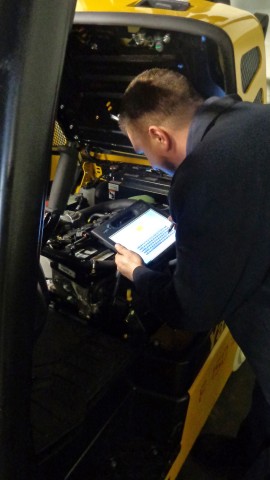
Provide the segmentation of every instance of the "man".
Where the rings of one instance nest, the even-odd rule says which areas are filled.
[[[221,320],[225,320],[233,336],[242,349],[254,370],[257,380],[251,412],[241,428],[238,438],[242,448],[243,458],[243,471],[250,469],[252,476],[247,473],[245,478],[264,480],[263,472],[268,472],[268,446],[270,442],[270,138],[270,106],[242,102],[238,96],[234,95],[204,100],[180,73],[162,69],[152,69],[141,74],[132,81],[124,94],[120,116],[120,127],[127,135],[136,151],[144,153],[153,167],[173,175],[169,196],[171,216],[176,226],[176,243],[177,263],[174,275],[170,278],[164,273],[156,272],[144,266],[141,257],[118,244],[115,261],[119,272],[134,282],[137,292],[155,314],[159,323],[166,322],[172,326],[192,331],[205,331]],[[235,478],[240,479],[238,471]]]

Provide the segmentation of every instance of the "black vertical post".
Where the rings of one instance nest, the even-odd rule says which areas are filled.
[[[53,127],[53,118],[61,75],[68,33],[72,22],[76,0],[0,0],[0,479],[5,480],[29,480],[32,476],[32,453],[30,417],[31,368],[33,329],[35,310],[38,261],[40,247],[44,197],[49,175],[50,151]]]

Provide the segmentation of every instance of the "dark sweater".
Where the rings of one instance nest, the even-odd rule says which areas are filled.
[[[193,331],[207,330],[221,320],[225,320],[235,338],[255,368],[262,387],[269,384],[267,393],[270,400],[270,376],[263,373],[266,360],[270,366],[270,105],[259,105],[240,101],[233,96],[206,102],[197,112],[192,122],[187,145],[187,157],[174,174],[169,195],[171,214],[177,225],[176,239],[177,265],[174,276],[170,278],[164,274],[155,272],[145,267],[137,267],[134,273],[134,281],[137,290],[151,310],[155,312],[160,322],[164,321],[173,326]]]

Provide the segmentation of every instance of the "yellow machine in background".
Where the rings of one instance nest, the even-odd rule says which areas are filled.
[[[94,2],[83,0],[78,0],[74,26],[81,23],[81,28],[84,28],[85,44],[89,41],[87,32],[91,24],[96,26],[104,22],[105,29],[113,26],[126,25],[127,35],[121,41],[130,42],[131,36],[138,47],[138,52],[146,48],[152,54],[156,54],[157,64],[162,66],[161,56],[166,55],[166,49],[170,50],[170,35],[182,37],[186,44],[184,48],[185,64],[180,63],[183,61],[180,44],[176,47],[174,65],[175,69],[179,60],[179,69],[192,79],[197,89],[206,95],[237,92],[243,100],[265,103],[267,98],[266,87],[266,75],[264,37],[264,32],[257,18],[249,12],[243,11],[221,3],[206,2],[198,0],[192,3],[179,0],[159,2],[155,1],[109,1]],[[84,175],[79,186],[84,187],[89,182],[89,178],[96,174],[87,162],[83,166]],[[96,157],[100,160],[118,161],[120,157],[106,153],[98,153]],[[126,159],[121,156],[121,161],[134,162],[134,155]],[[113,108],[108,97],[107,110],[112,112]],[[146,164],[138,156],[135,160],[137,164]],[[56,124],[56,137],[63,134]],[[152,65],[153,58],[149,63],[145,62],[144,68]],[[204,41],[210,44],[204,46]],[[77,140],[77,133],[73,137]],[[90,48],[95,48],[94,43]]]
[[[113,261],[111,254],[91,242],[91,223],[107,213],[108,204],[125,205],[124,201],[142,198],[160,205],[166,204],[170,180],[164,173],[152,171],[146,158],[135,154],[128,140],[118,129],[118,115],[121,96],[130,80],[141,71],[154,67],[172,68],[186,75],[205,98],[237,93],[246,101],[266,103],[266,82],[264,36],[262,25],[254,15],[227,5],[199,0],[188,1],[180,0],[98,0],[79,0],[67,50],[59,100],[53,150],[52,179],[58,162],[58,153],[71,144],[77,151],[78,170],[74,189],[75,207],[64,212],[61,218],[65,228],[50,237],[42,255],[50,260],[53,273],[51,287],[55,302],[61,303],[61,309],[98,329],[100,339],[104,328],[106,343],[111,334],[121,344],[135,346],[135,361],[129,359],[127,367],[119,375],[119,386],[111,385],[112,398],[108,404],[115,406],[107,417],[105,400],[98,409],[98,395],[87,399],[88,411],[79,423],[88,422],[87,441],[79,439],[76,445],[77,454],[71,453],[58,479],[98,479],[175,480],[191,448],[233,369],[237,346],[223,322],[212,331],[195,337],[177,337],[177,333],[163,329],[153,335],[139,332],[140,319],[133,302],[132,285],[123,286],[112,328],[105,323],[112,313],[107,294],[113,287],[111,272]],[[43,452],[49,447],[51,457],[68,450],[59,433],[55,453],[52,447],[41,441]],[[93,419],[101,418],[98,430]],[[102,258],[104,269],[97,270]],[[94,423],[94,436],[89,435]],[[70,426],[69,438],[74,434]],[[166,455],[159,453],[167,448]],[[100,375],[96,369],[92,375]],[[55,478],[50,470],[50,478]]]

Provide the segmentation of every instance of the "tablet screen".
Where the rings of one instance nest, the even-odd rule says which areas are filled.
[[[149,209],[137,217],[129,223],[108,237],[112,242],[121,244],[127,248],[139,254],[146,264],[152,261],[175,242],[175,229],[169,230],[171,224],[169,220],[164,216],[151,208]]]

